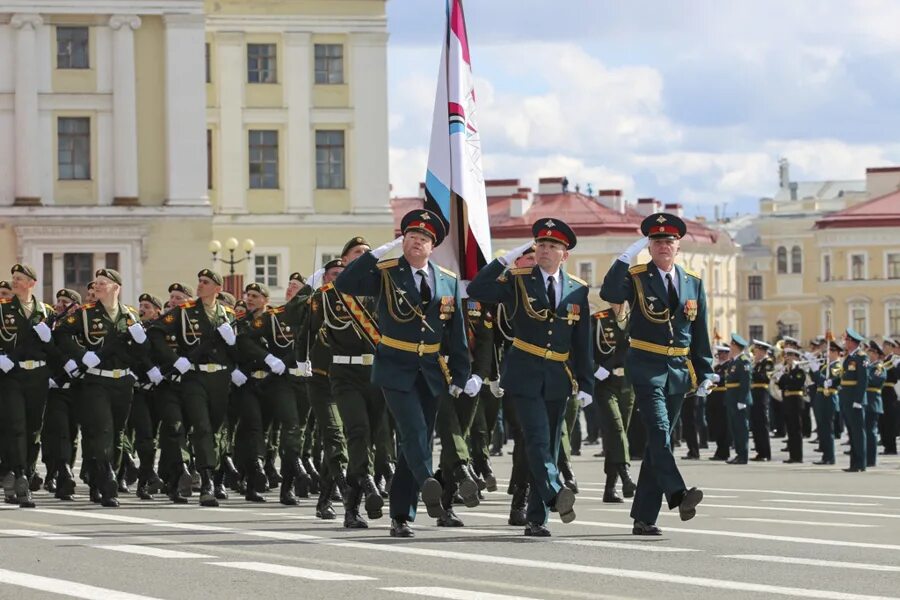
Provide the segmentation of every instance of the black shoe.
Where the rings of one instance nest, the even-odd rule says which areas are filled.
[[[71,500],[75,490],[75,486],[74,475],[69,467],[66,463],[62,463],[57,469],[56,486],[55,497],[59,499]]]
[[[859,472],[865,472],[867,468],[863,467],[851,467],[843,469],[844,472],[852,473]]]
[[[663,535],[662,530],[654,524],[648,524],[635,520],[632,531],[633,535],[654,536],[659,536]]]
[[[622,490],[624,498],[630,498],[634,497],[637,485],[632,479],[629,472],[627,463],[622,463],[617,465],[617,473],[622,483]]]
[[[726,462],[730,459],[726,456],[724,457],[720,455],[714,455],[707,458],[707,459],[711,461],[722,461]]]
[[[318,480],[313,478],[304,465],[304,463],[299,457],[290,462],[288,472],[292,475],[293,479],[294,493],[297,498],[309,498],[311,493],[317,493],[320,489],[317,483],[315,487],[316,491],[313,491],[313,483]]]
[[[245,500],[248,502],[259,503],[263,503],[267,502],[265,497],[250,486],[248,486],[245,495]],[[203,505],[202,500],[201,501],[201,505]],[[219,504],[217,502],[216,506]]]
[[[560,518],[563,523],[569,523],[575,520],[574,504],[575,502],[575,494],[571,489],[564,487],[557,493],[554,504],[554,508],[558,513]]]
[[[304,472],[308,478],[308,493],[306,496],[302,496],[298,493],[298,497],[309,497],[309,494],[317,494],[322,487],[321,476],[316,467],[312,457],[304,457],[301,462],[301,463],[304,468]]]
[[[813,461],[812,464],[815,465],[835,465],[835,461],[829,461],[821,460],[819,461]]]
[[[569,465],[567,464],[561,464],[559,467],[559,472],[563,480],[563,485],[575,494],[579,492],[577,481]]]
[[[685,460],[699,460],[700,458],[699,452],[698,454],[690,453],[689,451],[689,453],[683,456],[682,459]]]
[[[440,527],[463,527],[464,525],[463,521],[459,518],[452,509],[447,509],[444,516],[437,519],[436,525]]]
[[[411,538],[416,536],[405,520],[395,519],[391,519],[390,537]]]
[[[278,472],[274,465],[275,459],[275,452],[267,452],[265,463],[262,469],[267,481],[267,485],[268,489],[275,489],[283,482],[283,478]],[[257,486],[257,491],[263,492],[267,490],[260,490]]]
[[[39,474],[35,472],[29,479],[29,485],[30,491],[35,492],[40,490],[44,480]]]
[[[90,486],[89,497],[90,502],[96,504],[100,504],[102,500],[102,496],[99,489],[95,486]]]
[[[228,497],[227,489],[224,482],[225,482],[226,474],[224,468],[220,468],[215,474],[214,479],[214,494],[217,500],[227,500],[229,496]]]
[[[117,488],[117,492],[121,494],[130,494],[130,489],[123,472],[116,480]]]
[[[139,478],[139,469],[135,463],[133,458],[129,453],[124,453],[122,461],[122,470],[127,487],[128,486],[134,485]]]
[[[498,450],[500,449],[494,450],[492,449],[489,453],[491,457],[500,457],[504,456],[503,450]]]
[[[770,458],[761,456],[759,455],[755,455],[751,460],[755,462],[766,462],[770,461]]]
[[[193,493],[193,478],[186,464],[181,463],[180,467],[176,469],[176,474],[174,480],[177,487],[177,491],[180,496],[184,498],[190,497]]]
[[[55,475],[50,475],[49,472],[46,478],[45,478],[43,486],[44,490],[51,494],[55,494],[57,487],[57,483]]]
[[[680,517],[682,521],[687,521],[693,518],[696,514],[696,506],[702,501],[703,495],[703,491],[695,487],[692,487],[684,492],[678,507]]]
[[[744,465],[748,464],[748,460],[746,459],[742,459],[736,456],[726,461],[727,464],[740,465]]]
[[[331,486],[337,485],[333,481],[328,485],[323,485],[320,490],[316,508],[316,517],[325,520],[334,520],[336,517],[336,513],[334,510],[330,496],[331,496]]]
[[[362,481],[362,490],[365,496],[364,506],[369,519],[380,519],[383,515],[384,500],[381,496],[375,483],[374,478],[370,475],[366,475]]]
[[[524,530],[524,535],[531,537],[551,537],[551,532],[544,525],[535,523],[527,523]]]
[[[102,507],[107,508],[119,508],[120,504],[116,497],[103,497],[100,503]]]
[[[426,507],[428,516],[436,519],[444,515],[444,510],[441,503],[441,498],[443,490],[441,484],[434,477],[429,477],[424,482],[421,489],[421,494],[422,500]],[[472,493],[477,495],[477,486],[469,479],[470,486],[475,488]]]
[[[477,494],[482,487],[474,480],[469,466],[465,464],[459,464],[450,475],[457,486],[457,491],[466,507],[470,508],[474,508],[478,506],[480,502]],[[423,491],[423,501],[424,499],[424,489]]]
[[[284,477],[280,490],[280,498],[279,500],[282,505],[289,506],[296,506],[300,504],[299,500],[296,496],[293,489],[293,477],[289,475]]]
[[[272,481],[275,480],[271,477],[272,473],[267,473],[268,462],[265,467],[260,459],[256,459],[250,463],[247,477],[248,489],[252,489],[260,494],[265,492],[272,488]],[[276,487],[281,484],[282,478],[278,476]],[[277,475],[276,471],[273,475]]]
[[[803,460],[786,459],[782,461],[782,462],[786,464],[798,464],[803,463]]]
[[[515,489],[511,502],[508,524],[514,526],[523,526],[527,524],[526,510],[527,500],[529,489],[527,484]]]
[[[32,498],[29,479],[23,475],[18,475],[15,480],[15,490],[18,503],[20,508],[35,508],[35,504]]]
[[[616,485],[618,477],[617,473],[608,473],[606,477],[605,487],[602,501],[605,503],[622,503],[624,502],[623,498],[617,495],[616,490]]]
[[[136,491],[136,495],[139,499],[144,500],[153,500],[153,496],[149,493],[148,489],[148,485],[147,480],[140,476],[137,486]]]
[[[387,482],[387,478],[383,476],[376,477],[376,485],[379,495],[384,499],[388,499],[389,495],[386,486]]]

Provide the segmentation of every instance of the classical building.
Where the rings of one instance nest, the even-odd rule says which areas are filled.
[[[105,0],[7,0],[0,2],[0,267],[22,259],[38,267],[46,294],[65,285],[82,289],[98,266],[119,268],[125,279],[124,298],[132,300],[143,290],[160,293],[173,280],[193,280],[198,269],[211,264],[210,240],[233,238],[255,240],[253,254],[236,266],[236,274],[269,284],[280,295],[291,271],[309,272],[340,250],[346,238],[362,234],[381,242],[390,235],[392,222],[389,206],[386,69],[387,29],[384,0],[207,0],[131,0],[114,4]]]
[[[681,204],[663,204],[652,198],[642,198],[633,203],[626,202],[620,190],[600,190],[595,196],[564,190],[562,177],[540,179],[538,191],[522,186],[519,179],[486,180],[489,214],[494,251],[510,250],[531,238],[531,226],[538,219],[551,217],[563,220],[573,228],[578,236],[578,243],[568,259],[567,270],[585,280],[592,288],[591,301],[595,308],[605,307],[606,303],[599,298],[599,288],[609,267],[619,254],[640,236],[640,223],[647,215],[663,210],[684,217]],[[724,338],[737,327],[737,265],[739,248],[727,234],[709,227],[705,222],[685,218],[689,233],[682,241],[678,263],[701,274],[706,287],[710,333]],[[392,199],[396,229],[399,229],[399,220],[407,211],[422,205],[425,189],[420,185],[420,197]],[[644,250],[637,261],[649,261],[649,254]]]

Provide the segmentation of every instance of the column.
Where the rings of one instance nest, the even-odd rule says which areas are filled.
[[[113,70],[113,170],[114,176],[113,205],[138,205],[138,183],[137,132],[134,31],[141,26],[141,19],[135,15],[113,15],[108,22],[113,32],[112,54]]]
[[[39,168],[40,162],[40,147],[38,99],[38,73],[36,37],[36,29],[44,24],[39,14],[14,14],[9,24],[17,31],[15,43],[15,163],[15,204],[28,206],[41,205]]]
[[[217,62],[219,109],[219,139],[218,152],[219,168],[215,170],[218,180],[218,203],[217,212],[233,214],[247,212],[246,196],[249,185],[248,148],[248,139],[244,132],[243,119],[243,102],[246,74],[243,68],[245,48],[244,34],[240,32],[218,32],[215,38]]]
[[[312,37],[310,32],[286,32],[283,37],[284,42],[285,68],[286,75],[284,84],[286,103],[288,108],[287,159],[290,169],[286,170],[286,209],[288,213],[299,214],[308,214],[314,212],[313,201],[314,178],[313,134],[310,121],[313,74]]]
[[[167,162],[167,205],[209,205],[206,183],[207,164],[206,149],[206,104],[204,48],[205,38],[205,17],[201,14],[167,14],[163,17],[165,29],[165,119]]]
[[[387,83],[387,33],[352,33],[350,37],[350,62],[349,81],[351,93],[351,103],[354,109],[353,128],[348,140],[351,172],[349,182],[352,199],[352,211],[357,214],[383,214],[389,211],[389,161]]]

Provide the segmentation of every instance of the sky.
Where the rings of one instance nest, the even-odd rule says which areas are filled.
[[[900,34],[900,2],[892,0],[634,0],[466,0],[465,9],[475,82],[485,175],[489,179],[518,178],[535,189],[539,177],[567,176],[573,186],[623,190],[627,200],[645,196],[683,204],[687,215],[713,216],[716,205],[727,216],[757,212],[759,198],[776,194],[779,157],[789,159],[791,180],[864,179],[866,167],[900,165]],[[424,178],[445,14],[445,0],[388,0],[389,60],[390,175],[395,196],[415,195]]]

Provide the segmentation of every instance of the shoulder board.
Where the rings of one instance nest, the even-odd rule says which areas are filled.
[[[42,303],[44,307],[46,310],[51,312],[51,314],[54,310],[53,306],[45,303]]]
[[[604,311],[599,311],[595,313],[594,313],[593,317],[600,319],[601,318],[606,318],[609,314],[607,310],[602,310]]]
[[[701,279],[701,278],[700,274],[692,270],[685,268],[684,269],[685,273],[697,279]]]
[[[518,268],[509,269],[508,272],[513,275],[522,275],[531,274],[534,268],[531,267],[522,267]]]
[[[230,314],[234,314],[234,310],[230,306],[224,305],[223,304],[223,308],[225,312]]]
[[[125,308],[129,311],[135,313],[139,312],[138,311],[136,308],[130,305],[125,305]]]
[[[329,283],[323,285],[320,289],[321,292],[326,292],[334,288],[333,282],[329,282]]]
[[[437,265],[438,269],[445,274],[451,277],[456,278],[458,277],[456,273],[439,265]]]
[[[0,299],[0,304],[8,304],[12,302],[12,299],[10,298],[2,298],[4,299]]]
[[[196,301],[192,300],[188,300],[179,305],[179,308],[185,309],[187,308],[191,308],[196,306]]]
[[[279,314],[284,312],[286,307],[282,306],[281,306],[273,308],[269,308],[268,311],[271,314]]]
[[[391,268],[397,266],[399,263],[399,258],[395,258],[393,259],[383,260],[378,262],[376,266],[381,270]]]
[[[586,287],[588,287],[588,285],[586,281],[580,278],[569,273],[565,274],[574,281],[577,282]]]
[[[745,354],[741,354],[740,359],[747,363],[748,363],[752,362],[751,358]]]
[[[82,309],[85,310],[91,309],[95,307],[96,305],[96,303],[92,302],[90,303],[89,303],[82,305]]]
[[[647,271],[647,267],[646,263],[641,265],[637,265],[633,267],[629,268],[629,273],[634,274],[638,274]]]

